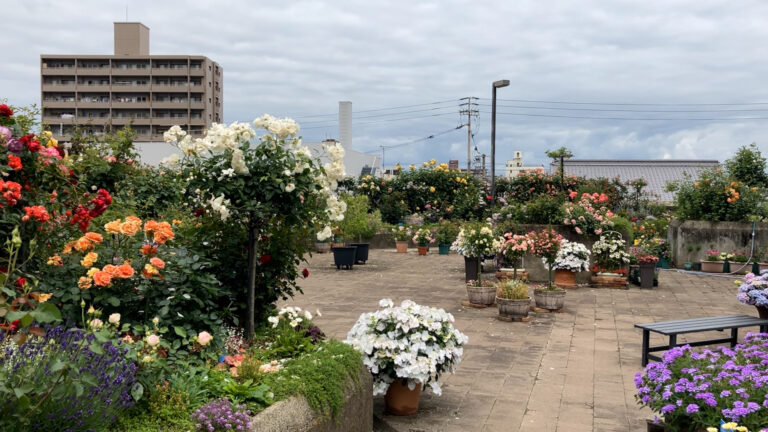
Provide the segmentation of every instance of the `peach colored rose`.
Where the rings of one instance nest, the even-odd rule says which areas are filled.
[[[202,346],[206,346],[212,339],[212,335],[205,331],[199,333],[197,337],[198,341],[198,343]]]
[[[89,232],[85,234],[86,238],[95,243],[100,243],[103,241],[103,237],[101,234],[93,232]]]
[[[120,225],[120,232],[125,235],[129,236],[133,236],[139,231],[141,227],[140,224],[138,224],[131,222],[125,222]]]
[[[109,272],[105,271],[97,271],[93,276],[93,280],[96,285],[104,287],[108,286],[111,282],[112,276]]]
[[[92,241],[85,237],[82,237],[75,241],[74,245],[74,249],[78,251],[79,252],[84,252],[89,250],[93,248],[94,246]]]
[[[109,273],[112,277],[119,277],[118,268],[117,266],[110,264],[106,265],[102,268],[102,271]]]
[[[162,259],[155,257],[151,257],[150,260],[151,265],[157,268],[158,269],[162,269],[165,267],[165,263]]]
[[[159,343],[160,339],[159,336],[152,334],[147,337],[146,341],[149,346],[155,346]]]
[[[129,264],[127,263],[123,263],[123,264],[117,267],[117,269],[116,276],[120,278],[129,278],[133,276],[134,275],[134,271],[133,267]]]
[[[110,222],[104,225],[105,230],[109,233],[116,234],[120,233],[120,228],[121,222],[120,218]]]

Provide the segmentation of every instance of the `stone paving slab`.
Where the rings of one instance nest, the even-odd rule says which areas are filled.
[[[374,414],[387,429],[401,432],[468,431],[645,431],[645,420],[653,417],[652,412],[635,404],[633,376],[640,369],[641,331],[632,327],[636,323],[742,313],[755,315],[754,308],[736,301],[734,278],[695,275],[670,271],[661,272],[659,286],[651,291],[632,287],[628,290],[580,287],[567,293],[564,313],[532,313],[530,322],[504,322],[496,319],[497,308],[478,309],[461,307],[461,301],[466,300],[462,256],[442,256],[431,250],[428,256],[417,256],[415,249],[406,254],[397,254],[394,249],[373,249],[366,265],[354,265],[353,270],[336,270],[331,254],[316,254],[308,259],[309,278],[299,282],[304,292],[287,302],[312,311],[319,309],[323,315],[313,320],[330,336],[343,340],[361,313],[377,310],[380,298],[391,298],[396,304],[405,299],[444,309],[455,316],[457,328],[469,336],[464,358],[454,374],[443,377],[443,396],[422,393],[419,412],[411,417],[388,416],[383,413],[383,397],[374,398]],[[700,334],[679,336],[682,342],[704,339]],[[651,344],[665,343],[659,335],[652,335]]]

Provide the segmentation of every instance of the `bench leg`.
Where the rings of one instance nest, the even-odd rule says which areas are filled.
[[[731,331],[731,337],[730,346],[733,348],[738,342],[738,328],[732,328]]]
[[[648,364],[649,346],[649,330],[643,329],[642,340],[642,351],[641,358],[642,366],[644,367]]]
[[[669,349],[671,349],[676,346],[677,346],[677,335],[675,334],[669,336]]]
[[[760,328],[760,332],[763,333],[768,333],[768,325],[761,325]]]

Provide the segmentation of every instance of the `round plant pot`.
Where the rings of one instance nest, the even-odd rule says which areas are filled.
[[[724,261],[701,261],[701,271],[711,273],[722,273],[723,269]]]
[[[413,390],[410,390],[407,384],[403,384],[404,379],[396,379],[389,387],[385,396],[385,401],[386,413],[394,415],[403,416],[412,415],[418,411],[419,401],[422,385],[417,384]]]
[[[343,267],[347,269],[351,269],[355,262],[357,246],[346,246],[344,247],[337,247],[333,248],[334,259],[334,263],[339,270]]]
[[[639,263],[639,271],[640,287],[644,289],[652,289],[654,285],[655,263]]]
[[[396,245],[397,253],[407,253],[408,245],[408,241],[396,241]]]
[[[439,246],[438,244],[439,251],[439,255],[449,255],[450,253],[450,244],[440,244]]]
[[[465,281],[478,280],[479,263],[479,259],[475,257],[468,257],[464,256],[465,266]]]
[[[755,306],[758,312],[759,317],[762,319],[768,319],[768,307],[762,306]]]
[[[493,305],[496,295],[496,287],[492,285],[488,287],[479,286],[481,287],[467,285],[467,291],[469,303],[477,305]]]
[[[495,298],[498,308],[499,315],[503,317],[520,319],[528,316],[530,304],[530,298],[522,299],[507,299],[496,297]]]
[[[315,251],[318,253],[326,253],[330,252],[330,250],[331,246],[329,242],[315,242]]]
[[[554,310],[558,310],[563,308],[566,291],[555,291],[536,289],[534,292],[534,298],[536,306],[543,309]]]
[[[576,288],[577,286],[575,282],[575,272],[568,270],[554,270],[554,283],[558,286],[565,288]]]
[[[659,258],[658,263],[657,261],[656,267],[664,269],[669,269],[670,267],[670,263],[668,259],[664,258]]]
[[[355,263],[360,264],[360,263],[364,264],[368,260],[370,243],[351,243],[350,246],[355,246],[357,247]]]
[[[418,254],[418,255],[422,256],[426,256],[428,251],[428,247],[429,246],[420,244],[417,246]]]

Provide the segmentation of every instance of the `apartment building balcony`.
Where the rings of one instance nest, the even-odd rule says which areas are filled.
[[[43,123],[51,125],[67,125],[78,124],[78,120],[73,115],[70,117],[62,117],[58,115],[44,115],[42,118]]]
[[[182,117],[153,117],[152,122],[153,125],[169,126],[178,125],[183,125],[188,123],[188,117],[184,116]]]
[[[190,118],[188,122],[189,125],[196,126],[204,126],[206,125],[206,121],[204,118],[200,117],[201,118]]]
[[[189,71],[189,75],[192,76],[204,76],[205,74],[205,70],[201,67],[196,68],[194,67],[190,67]]]
[[[110,116],[101,117],[93,116],[94,117],[86,116],[79,116],[75,123],[81,125],[87,124],[100,125],[104,125],[110,122]]]
[[[153,83],[151,87],[152,91],[156,93],[188,93],[188,84],[186,83],[175,84],[159,83]]]
[[[108,92],[111,90],[111,86],[108,84],[89,84],[81,83],[76,85],[76,90],[79,92],[91,92],[89,93],[98,92]]]
[[[74,106],[76,102],[72,101],[62,101],[44,100],[42,104],[43,109],[44,108],[70,108]]]
[[[136,85],[132,84],[121,84],[113,83],[111,89],[113,93],[118,92],[149,92],[151,88],[149,84]]]
[[[151,69],[152,75],[175,76],[186,76],[189,74],[189,70],[185,67],[181,68],[172,68],[154,67]]]
[[[74,82],[70,84],[69,83],[65,84],[47,83],[43,82],[41,86],[43,92],[49,91],[47,92],[73,92],[76,90],[76,86]]]
[[[74,76],[76,69],[73,65],[70,67],[45,67],[41,68],[43,76]]]
[[[75,73],[79,76],[84,76],[105,75],[109,75],[111,70],[109,66],[104,67],[79,67],[75,68]]]
[[[191,110],[192,109],[205,109],[205,103],[200,101],[201,102],[190,102],[189,106]]]
[[[127,101],[112,101],[111,104],[112,108],[140,109],[150,109],[150,102],[146,101],[139,102]]]
[[[126,68],[112,67],[111,71],[112,75],[131,76],[149,76],[151,70],[149,67],[143,68]]]
[[[186,109],[190,103],[187,101],[180,102],[164,101],[158,101],[156,100],[152,102],[152,109]]]
[[[85,101],[77,101],[76,105],[78,109],[90,108],[103,109],[109,109],[110,105],[109,101],[102,102],[100,101],[96,102],[96,101],[83,102]],[[72,106],[72,103],[66,106],[68,107]],[[52,105],[51,108],[55,108]]]
[[[152,120],[148,117],[112,117],[111,121],[113,125],[118,126],[122,126],[130,124],[140,126],[138,125],[143,125],[148,126],[152,124]]]

